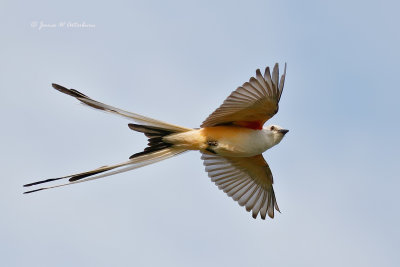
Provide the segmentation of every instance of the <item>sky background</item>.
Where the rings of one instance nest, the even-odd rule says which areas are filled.
[[[4,1],[0,2],[0,101],[2,173],[0,179],[0,265],[6,266],[400,266],[399,119],[400,3],[392,1],[114,1],[107,4],[96,1]],[[286,81],[279,112],[270,122],[291,130],[281,143],[264,154],[274,174],[277,200],[282,213],[272,220],[255,219],[208,180],[198,152],[190,152],[154,165],[97,181],[23,196],[23,184],[40,179],[61,176],[127,160],[130,155],[143,149],[146,143],[145,137],[128,129],[127,120],[82,106],[75,100],[52,89],[51,82],[77,89],[97,100],[141,114],[183,126],[196,127],[235,89],[254,75],[256,69],[271,66],[276,62],[288,64]],[[94,24],[94,28],[59,27],[62,22]],[[38,30],[40,22],[58,26]]]

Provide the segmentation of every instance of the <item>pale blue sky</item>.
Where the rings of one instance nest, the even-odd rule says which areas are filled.
[[[1,266],[399,266],[400,219],[399,210],[399,89],[400,33],[399,4],[395,1],[118,1],[106,4],[93,1],[39,1],[1,1],[0,6],[0,74],[2,173],[0,181],[0,246]],[[146,138],[128,129],[126,120],[87,108],[51,88],[52,81],[77,89],[93,98],[134,112],[188,127],[197,127],[225,98],[230,92],[254,75],[256,69],[272,65],[276,62],[288,64],[287,77],[279,113],[270,121],[291,130],[278,146],[264,153],[274,175],[277,200],[282,211],[274,220],[256,220],[212,184],[204,171],[199,153],[191,152],[155,165],[97,181],[30,195],[22,195],[22,184],[42,178],[50,178],[122,161],[145,146]],[[60,27],[39,29],[31,24],[40,21],[49,24],[67,22],[94,24],[96,28],[86,29]]]

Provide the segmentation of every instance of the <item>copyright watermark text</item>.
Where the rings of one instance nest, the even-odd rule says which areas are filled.
[[[73,29],[93,29],[97,27],[95,26],[97,25],[84,22],[79,22],[61,21],[57,23],[49,23],[42,21],[33,21],[30,23],[30,27],[34,29],[41,30],[58,28]]]

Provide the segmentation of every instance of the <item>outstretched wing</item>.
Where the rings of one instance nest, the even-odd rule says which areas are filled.
[[[270,218],[274,218],[274,208],[279,211],[273,188],[273,177],[269,167],[262,155],[244,158],[240,157],[223,157],[216,155],[203,153],[202,156],[208,175],[215,184],[229,196],[239,203],[240,206],[245,206],[247,211],[251,211],[254,219],[260,213],[262,219],[265,219],[267,212]]]
[[[263,76],[258,68],[256,71],[256,77],[251,77],[249,81],[245,83],[234,91],[231,94],[218,109],[217,109],[202,123],[201,127],[208,127],[220,125],[227,125],[232,124],[257,129],[261,129],[264,123],[278,112],[278,104],[281,97],[285,79],[286,71],[286,62],[285,64],[284,73],[279,80],[279,70],[278,63],[276,63],[271,76],[269,67],[266,68]]]

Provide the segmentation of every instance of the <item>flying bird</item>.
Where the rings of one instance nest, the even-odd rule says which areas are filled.
[[[63,93],[71,96],[90,107],[123,116],[136,123],[127,124],[131,130],[143,133],[148,139],[147,147],[143,151],[133,154],[128,161],[113,165],[103,166],[93,170],[61,177],[43,180],[23,185],[27,187],[64,179],[69,179],[67,183],[46,187],[24,192],[29,193],[52,188],[84,182],[105,177],[134,169],[158,162],[177,155],[189,150],[199,150],[207,173],[214,183],[229,196],[250,212],[255,219],[259,213],[261,218],[274,217],[274,209],[279,211],[273,187],[273,175],[262,153],[281,142],[288,130],[276,125],[263,127],[264,123],[274,116],[278,111],[278,106],[283,90],[286,72],[286,63],[283,75],[279,78],[279,68],[276,62],[271,75],[270,68],[266,67],[263,75],[258,68],[255,76],[231,93],[219,108],[206,118],[199,128],[189,128],[178,126],[126,111],[97,101],[74,89],[69,89],[57,84],[52,84],[53,88]]]

